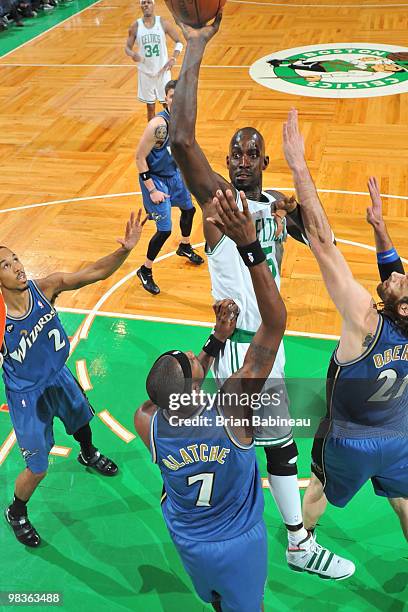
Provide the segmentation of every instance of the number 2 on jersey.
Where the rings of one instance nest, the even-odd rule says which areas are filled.
[[[195,505],[198,507],[211,507],[211,499],[213,490],[214,480],[215,473],[201,473],[187,478],[188,487],[194,484],[197,482],[202,481],[202,482],[196,503]]]
[[[48,336],[49,338],[54,340],[55,350],[57,352],[62,349],[65,345],[65,340],[61,340],[61,335],[59,330],[57,329],[51,329],[53,330],[49,331]]]

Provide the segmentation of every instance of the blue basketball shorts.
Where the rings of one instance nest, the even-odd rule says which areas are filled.
[[[222,612],[260,612],[262,603],[267,575],[267,532],[263,519],[248,531],[234,538],[223,541],[196,541],[182,538],[170,531],[171,536],[180,556],[186,571],[190,576],[197,594],[206,602],[221,601]]]
[[[60,418],[64,424],[67,434],[71,435],[88,423],[92,419],[94,412],[84,392],[68,368],[66,365],[46,386],[27,392],[12,392],[8,390],[6,392],[10,415],[20,449],[28,468],[34,473],[40,473],[46,471],[48,467],[48,455],[54,444],[53,423],[54,416]]]
[[[150,219],[155,221],[156,225],[158,231],[171,231],[172,227],[171,212],[172,207],[178,207],[183,210],[189,210],[193,208],[191,196],[185,185],[180,172],[177,172],[173,177],[161,178],[154,175],[151,176],[157,189],[171,196],[159,204],[154,204],[151,199],[148,191],[145,186],[143,181],[139,180],[142,192],[144,208],[148,214]]]
[[[392,498],[404,497],[408,499],[408,446],[406,436],[362,438],[347,438],[335,435],[329,432],[324,438],[316,436],[312,451],[312,470],[322,483],[328,501],[337,507],[344,507],[368,480],[371,480],[376,495]]]

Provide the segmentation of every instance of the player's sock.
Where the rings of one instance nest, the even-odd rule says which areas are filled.
[[[73,435],[74,439],[80,443],[81,451],[83,458],[87,460],[94,456],[97,449],[93,446],[92,441],[92,431],[88,422],[87,424],[78,430]]]
[[[303,525],[303,523],[299,523],[301,524],[295,526],[287,525],[286,524],[288,536],[288,544],[289,548],[294,548],[298,547],[301,542],[308,538],[308,532]]]
[[[13,502],[12,503],[9,507],[9,512],[12,517],[16,518],[22,516],[26,516],[27,514],[27,501],[22,500],[19,498],[14,494]]]

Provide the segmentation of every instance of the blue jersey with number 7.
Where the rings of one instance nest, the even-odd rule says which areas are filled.
[[[377,329],[373,338],[368,339],[366,351],[358,358],[348,363],[341,363],[337,359],[335,350],[329,369],[328,378],[328,416],[333,422],[332,433],[345,437],[374,437],[392,435],[407,435],[408,431],[408,335],[389,318],[380,313]]]
[[[26,391],[31,391],[44,386],[62,369],[69,355],[70,345],[68,338],[55,309],[39,289],[34,281],[28,281],[29,309],[23,317],[18,318],[7,315],[3,349],[2,350],[4,358],[3,369],[3,379],[7,390],[15,392]]]
[[[257,466],[254,446],[241,444],[222,422],[223,416],[217,407],[208,408],[204,406],[193,415],[188,425],[177,423],[177,411],[157,411],[152,420],[150,442],[153,461],[159,466],[165,486],[162,501],[162,510],[167,527],[174,534],[197,541],[221,541],[233,538],[248,531],[262,519],[264,503],[260,477]]]

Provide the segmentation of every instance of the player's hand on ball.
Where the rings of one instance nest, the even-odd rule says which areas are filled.
[[[217,190],[216,195],[213,199],[213,203],[218,215],[209,218],[207,220],[214,225],[224,234],[233,240],[239,246],[245,246],[252,243],[256,240],[256,232],[254,223],[250,214],[246,197],[243,191],[240,192],[241,199],[243,206],[243,211],[239,210],[233,194],[231,190],[227,188],[225,195],[221,190]]]
[[[374,227],[376,227],[380,225],[384,222],[383,218],[382,207],[382,201],[379,188],[377,181],[375,177],[370,177],[368,181],[368,186],[372,203],[372,207],[367,207],[367,222]]]
[[[150,192],[150,197],[151,201],[155,204],[159,204],[163,202],[168,198],[170,197],[169,195],[159,190],[156,190],[151,193]]]
[[[305,147],[303,137],[299,130],[298,119],[298,112],[293,108],[289,113],[287,122],[284,123],[283,128],[283,148],[285,157],[288,164],[289,168],[293,170],[306,167],[305,156]]]
[[[222,12],[220,11],[217,15],[212,23],[204,26],[200,28],[189,26],[179,21],[177,23],[183,33],[185,39],[188,43],[191,40],[200,40],[206,43],[208,43],[218,31],[222,20]]]
[[[136,245],[139,241],[142,233],[143,228],[148,218],[147,214],[141,221],[142,209],[139,209],[137,217],[134,212],[131,212],[130,218],[126,225],[125,235],[123,239],[119,238],[117,240],[118,243],[122,245],[122,247],[128,251],[131,251]]]
[[[237,305],[233,300],[228,298],[218,301],[212,306],[216,316],[216,321],[214,333],[217,339],[224,342],[234,333],[236,326],[237,318],[239,313],[239,309]]]

